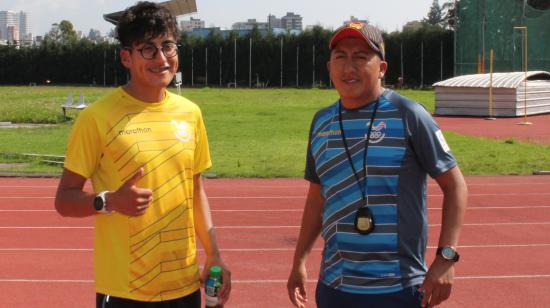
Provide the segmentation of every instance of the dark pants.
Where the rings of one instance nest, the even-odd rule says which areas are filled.
[[[417,308],[421,307],[422,294],[417,290],[418,286],[409,287],[399,292],[383,294],[356,294],[343,292],[329,287],[318,281],[316,292],[316,302],[318,308],[332,308],[336,307],[357,308]]]
[[[201,308],[201,296],[200,289],[195,292],[189,295],[179,298],[171,300],[166,301],[154,302],[144,302],[110,296],[104,294],[96,293],[96,308]]]

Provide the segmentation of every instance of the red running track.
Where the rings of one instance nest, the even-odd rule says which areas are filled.
[[[435,119],[441,127],[443,131],[451,131],[466,135],[470,135],[487,138],[506,139],[508,138],[517,139],[533,143],[550,144],[550,114],[528,116],[527,121],[532,123],[532,125],[518,125],[518,123],[524,121],[524,117],[498,118],[493,121],[488,121],[481,117],[436,116]]]
[[[550,204],[550,176],[509,176],[505,177],[467,177],[470,194],[468,209],[459,247],[462,257],[456,268],[456,278],[452,297],[440,307],[550,307]],[[53,209],[53,200],[58,179],[34,179],[0,178],[0,307],[94,307],[94,295],[92,259],[93,249],[93,218],[73,219],[60,217]],[[233,289],[231,298],[226,307],[291,307],[286,294],[286,281],[299,229],[307,183],[299,179],[221,179],[205,181],[223,255],[233,273]],[[440,226],[442,194],[432,180],[429,186],[428,204],[430,223],[428,259],[432,260]],[[310,307],[314,307],[314,293],[320,258],[321,241],[318,241],[308,261]]]

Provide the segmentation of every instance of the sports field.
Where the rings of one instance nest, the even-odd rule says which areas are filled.
[[[310,121],[316,110],[329,105],[337,99],[337,94],[334,90],[316,89],[263,89],[259,90],[243,89],[183,89],[182,94],[198,104],[203,112],[208,132],[214,166],[210,171],[221,177],[301,177],[304,168],[307,137]],[[69,110],[68,119],[63,118],[60,107],[70,93],[76,101],[81,93],[88,104],[108,92],[109,88],[75,87],[0,87],[0,122],[7,121],[18,123],[46,123],[54,126],[31,128],[0,128],[0,163],[15,163],[28,165],[0,165],[0,173],[28,171],[35,172],[59,173],[61,169],[57,166],[42,164],[38,161],[7,154],[30,153],[61,155],[65,153],[67,137],[73,120],[79,113],[75,110]],[[528,127],[520,127],[512,123],[503,127],[497,126],[504,121],[500,119],[492,123],[478,119],[483,125],[470,125],[471,121],[461,117],[449,124],[454,127],[448,130],[443,126],[446,137],[466,175],[485,175],[530,174],[536,170],[550,169],[550,146],[528,142],[514,134],[522,130],[528,135],[533,131],[537,131],[535,135],[550,139],[548,132],[540,131],[544,125],[538,124]],[[434,91],[404,90],[403,94],[421,103],[431,112],[434,108]],[[483,138],[486,128],[497,125],[496,130],[502,132],[498,139]],[[475,138],[471,135],[473,130],[478,130]],[[472,130],[464,131],[469,126]]]

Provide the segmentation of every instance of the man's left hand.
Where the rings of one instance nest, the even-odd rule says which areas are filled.
[[[422,303],[422,307],[433,307],[440,304],[444,301],[448,299],[451,293],[452,286],[454,275],[454,262],[445,260],[438,256],[434,261],[430,267],[423,283],[419,290],[419,291],[424,293]]]

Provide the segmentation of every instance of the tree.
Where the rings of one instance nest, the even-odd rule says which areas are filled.
[[[532,7],[538,10],[546,10],[550,8],[550,1],[546,0],[527,0],[527,3]]]
[[[451,0],[444,3],[441,8],[443,13],[442,22],[442,26],[447,29],[454,30],[455,30],[456,24],[456,19],[458,15],[458,12],[459,0]]]
[[[60,43],[64,45],[68,45],[76,43],[77,39],[77,35],[71,22],[66,20],[62,20],[59,24],[57,23],[52,24],[52,28],[46,35],[45,40],[56,42]]]
[[[428,24],[436,26],[441,24],[442,20],[442,10],[440,6],[439,5],[438,0],[433,0],[432,4],[430,8],[427,16],[423,21]]]
[[[61,33],[61,42],[64,44],[74,44],[77,40],[77,35],[72,23],[71,22],[66,20],[62,20],[59,25],[59,29]]]
[[[61,34],[58,23],[54,23],[53,25],[52,23],[52,27],[50,30],[45,36],[45,41],[48,42],[59,42],[61,39]]]

